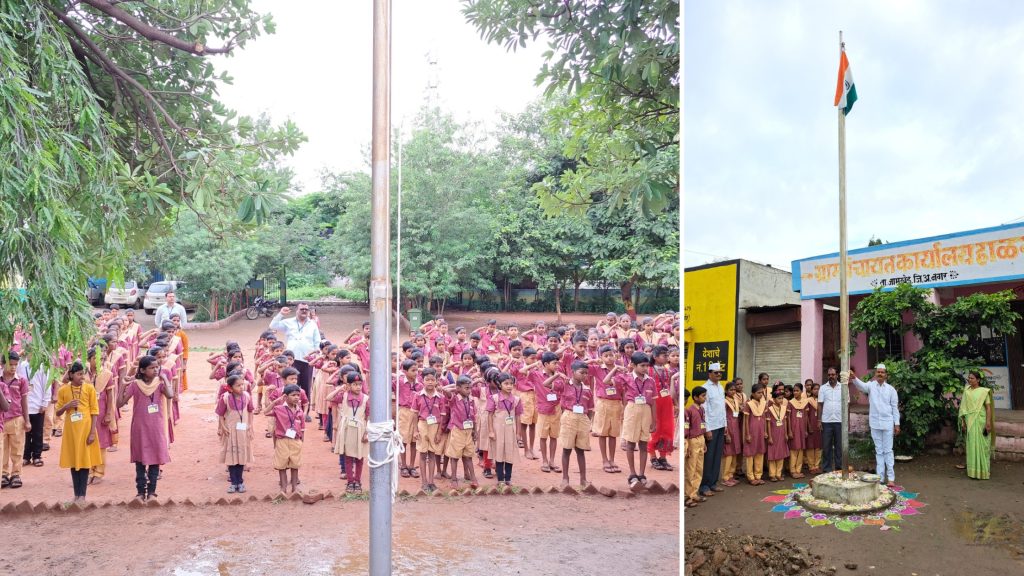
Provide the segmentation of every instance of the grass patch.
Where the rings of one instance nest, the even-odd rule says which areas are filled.
[[[310,300],[314,301],[326,298],[335,298],[345,300],[362,301],[366,301],[366,294],[364,290],[349,288],[340,288],[325,286],[304,286],[300,287],[289,287],[287,293],[289,300]]]

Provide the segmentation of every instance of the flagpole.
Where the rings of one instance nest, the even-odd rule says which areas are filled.
[[[849,344],[850,339],[849,322],[849,302],[847,280],[847,238],[845,140],[845,116],[843,108],[837,106],[838,122],[839,182],[839,219],[840,253],[839,271],[840,287],[840,350],[841,370],[847,373],[850,369]],[[848,479],[848,441],[849,383],[841,385],[842,403],[841,423],[842,471],[842,479]],[[841,58],[844,48],[841,30],[839,32]]]

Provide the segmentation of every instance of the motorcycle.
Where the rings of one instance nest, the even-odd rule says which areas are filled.
[[[266,299],[262,297],[256,297],[250,306],[246,311],[246,318],[250,320],[255,320],[261,316],[268,317],[272,316],[276,313],[276,309],[280,307],[279,301]]]

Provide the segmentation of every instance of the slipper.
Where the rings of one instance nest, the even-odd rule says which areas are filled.
[[[557,473],[561,473],[562,471],[563,470],[559,467],[555,465],[551,465],[550,467],[552,472]]]
[[[409,472],[409,468],[403,467],[402,467],[400,471],[401,477],[404,478],[409,478],[410,476]]]
[[[695,500],[689,499],[687,499],[684,503],[684,507],[691,508],[697,506],[698,504]]]
[[[10,488],[19,488],[23,486],[23,483],[19,476],[12,476],[10,480]]]
[[[697,501],[695,502],[702,503],[707,501],[707,499],[705,497],[701,496],[697,495],[699,496],[695,499]]]
[[[112,452],[117,452],[118,449],[117,446],[111,446],[107,448],[107,452],[114,453]]]
[[[0,481],[0,487],[4,488],[8,488],[10,485],[10,480],[9,476],[5,475],[2,476],[2,481]]]
[[[420,475],[418,471],[418,467],[411,467],[413,468],[409,468],[409,473],[410,477],[415,478],[420,478]]]
[[[603,471],[607,473],[612,473],[613,471],[613,470],[610,466],[606,465],[604,466],[603,467]]]
[[[50,446],[49,443],[43,443],[41,450],[44,451],[48,451],[50,450]]]
[[[959,470],[963,470],[966,469],[966,465],[962,464],[958,464],[954,467]]]
[[[551,467],[548,465],[542,465],[541,467],[541,471],[546,473],[550,473],[551,471]]]
[[[58,430],[53,431],[52,435],[55,437],[61,437],[62,435],[62,430],[58,429]]]
[[[622,471],[617,465],[613,464],[610,466],[613,468],[613,472],[616,473],[621,473]]]
[[[35,467],[40,467],[44,466],[44,462],[41,458],[40,458],[33,459],[32,464]]]
[[[724,492],[725,490],[725,489],[718,486],[716,486],[710,489],[714,492]]]
[[[715,493],[713,492],[702,492],[698,494],[698,495],[702,497],[711,497],[715,496]]]

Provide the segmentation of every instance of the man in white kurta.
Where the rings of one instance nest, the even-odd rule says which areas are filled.
[[[860,391],[869,397],[869,424],[876,454],[876,472],[884,484],[887,480],[890,485],[895,484],[893,438],[900,433],[900,416],[898,406],[898,393],[887,381],[887,371],[884,364],[878,364],[875,369],[874,379],[869,383],[862,382],[856,375],[844,373],[844,376],[853,376],[853,382]]]

